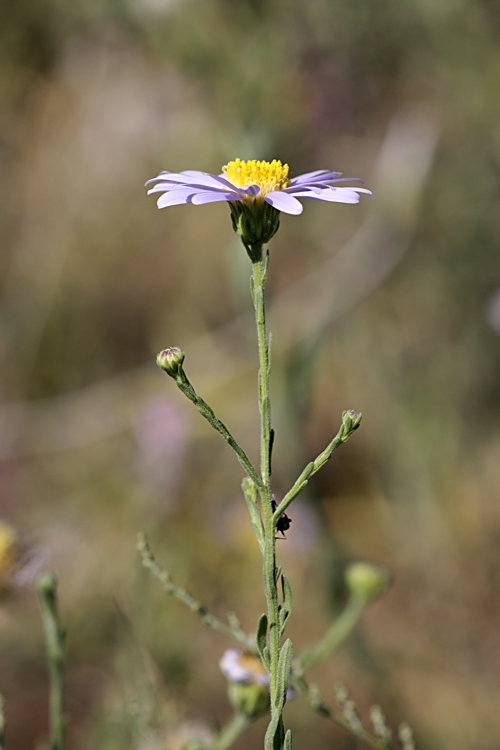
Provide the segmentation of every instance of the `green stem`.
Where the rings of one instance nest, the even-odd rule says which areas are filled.
[[[355,725],[346,717],[342,714],[333,710],[324,704],[317,690],[309,686],[302,677],[297,677],[293,679],[292,685],[295,689],[306,697],[311,708],[320,715],[329,719],[346,730],[353,735],[357,737],[375,750],[393,750],[393,746],[388,742],[377,737],[368,732],[360,725]]]
[[[63,677],[65,653],[65,635],[60,626],[58,613],[57,598],[57,579],[55,575],[42,573],[35,578],[34,584],[38,594],[45,634],[49,676],[49,714],[50,736],[50,750],[63,750],[65,722],[63,711]]]
[[[161,583],[166,592],[181,601],[192,611],[199,616],[202,622],[210,628],[222,634],[235,640],[246,649],[255,651],[254,639],[247,635],[238,627],[232,627],[225,624],[213,615],[184,588],[176,585],[167,571],[161,568],[156,562],[151,552],[148,544],[143,534],[138,534],[137,548],[141,556],[144,567],[150,571]]]
[[[264,289],[267,272],[267,261],[258,260],[253,263],[252,294],[255,311],[259,356],[259,373],[258,378],[259,406],[261,421],[261,483],[259,488],[261,499],[265,534],[263,568],[264,587],[268,605],[269,647],[270,652],[269,663],[271,710],[271,725],[277,727],[267,739],[268,747],[274,745],[282,748],[284,738],[281,717],[282,706],[281,698],[278,694],[278,665],[280,653],[280,635],[278,593],[276,575],[275,528],[270,487],[270,455],[271,421],[269,385],[269,351],[266,333]]]
[[[274,516],[275,524],[291,503],[305,487],[312,476],[324,466],[338,448],[349,439],[352,434],[359,426],[362,415],[354,412],[347,411],[342,414],[342,424],[336,436],[316,459],[308,464],[297,479],[292,487],[282,500],[275,512]]]
[[[254,721],[250,716],[242,712],[235,712],[226,723],[210,747],[210,750],[228,750],[244,732],[248,730]]]
[[[321,639],[301,654],[294,663],[294,672],[301,674],[327,658],[334,652],[350,633],[359,620],[368,602],[368,598],[354,595],[350,598],[346,606],[339,616]]]

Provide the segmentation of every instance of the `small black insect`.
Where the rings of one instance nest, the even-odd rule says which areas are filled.
[[[276,526],[276,530],[282,534],[282,538],[286,538],[285,531],[289,529],[292,522],[292,519],[288,517],[284,512],[278,520]],[[277,505],[274,499],[272,499],[271,504],[273,512],[277,509]]]

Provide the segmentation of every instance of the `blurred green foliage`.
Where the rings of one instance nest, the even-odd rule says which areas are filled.
[[[301,217],[285,217],[271,248],[269,291],[274,351],[275,492],[280,495],[337,431],[342,409],[363,411],[363,426],[312,482],[309,494],[291,507],[292,529],[278,550],[297,602],[289,633],[298,647],[321,635],[343,601],[341,575],[345,561],[364,557],[389,566],[394,586],[366,615],[356,636],[313,677],[331,700],[336,679],[347,683],[363,714],[377,700],[392,725],[405,718],[414,725],[421,748],[496,750],[500,736],[498,709],[500,522],[500,277],[499,248],[500,102],[500,10],[488,0],[383,0],[375,4],[357,0],[85,0],[5,1],[0,6],[0,364],[0,514],[25,531],[60,578],[62,618],[68,630],[67,712],[70,718],[68,747],[107,750],[180,748],[190,735],[205,737],[213,721],[222,722],[230,711],[217,661],[227,644],[164,596],[141,568],[134,549],[136,531],[147,530],[160,563],[222,617],[233,608],[250,630],[263,608],[259,558],[239,492],[241,472],[229,451],[153,364],[157,350],[176,344],[186,350],[186,374],[254,457],[257,451],[256,363],[249,312],[248,260],[232,234],[227,206],[178,207],[159,212],[141,185],[161,170],[201,169],[215,173],[231,158],[277,158],[290,164],[292,174],[327,167],[364,179],[375,195],[357,207],[307,204]],[[6,696],[7,748],[33,748],[46,734],[46,689],[41,628],[32,590],[14,592],[0,604],[0,691]],[[313,742],[319,750],[346,742],[343,734],[312,716],[298,699],[285,710],[297,747]],[[259,725],[239,746],[260,747],[264,728]],[[324,279],[322,287],[303,294],[308,278]],[[297,288],[297,304],[286,304],[289,288]]]

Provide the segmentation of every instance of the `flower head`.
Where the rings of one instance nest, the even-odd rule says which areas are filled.
[[[261,660],[258,657],[234,648],[226,650],[219,662],[219,667],[226,678],[231,682],[245,684],[249,684],[253,683],[264,686],[269,685],[269,676]]]
[[[229,698],[234,706],[247,714],[255,716],[269,709],[269,676],[260,658],[236,648],[232,648],[225,651],[219,662],[219,667],[229,683]],[[293,689],[289,686],[286,697],[288,701],[295,697]]]
[[[159,208],[187,203],[191,203],[197,205],[219,201],[232,202],[265,202],[277,210],[290,214],[300,214],[303,208],[298,198],[307,198],[330,202],[355,203],[359,202],[359,193],[371,194],[369,190],[356,187],[340,187],[337,183],[349,181],[361,182],[361,180],[340,178],[341,173],[324,170],[313,171],[291,179],[288,178],[288,165],[282,165],[280,161],[245,161],[237,159],[225,165],[220,176],[194,170],[188,170],[178,173],[163,171],[155,178],[149,180],[146,184],[156,183],[147,193],[162,193],[157,202]]]
[[[219,662],[220,669],[229,682],[228,689],[228,696],[230,701],[235,708],[249,716],[256,717],[269,709],[270,700],[269,685],[269,676],[260,659],[239,649],[227,649]]]
[[[360,193],[370,194],[369,190],[357,187],[340,187],[336,183],[361,180],[340,179],[340,173],[321,170],[307,173],[292,179],[288,178],[289,166],[275,160],[271,162],[253,160],[247,161],[237,159],[225,165],[221,174],[213,175],[198,171],[189,170],[179,173],[163,172],[145,184],[157,183],[148,190],[148,194],[161,193],[157,203],[159,208],[186,203],[199,204],[223,201],[229,203],[234,231],[241,239],[253,263],[262,258],[262,246],[272,238],[279,228],[280,212],[291,214],[300,214],[303,208],[298,198],[305,198],[330,202],[359,203]]]

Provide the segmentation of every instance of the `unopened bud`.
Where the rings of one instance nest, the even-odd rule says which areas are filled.
[[[343,411],[342,420],[343,431],[342,438],[344,442],[349,438],[353,431],[358,428],[362,418],[362,414],[356,412],[352,410]]]
[[[177,347],[172,347],[164,350],[157,355],[157,365],[171,376],[171,377],[176,378],[180,373],[182,369],[182,365],[185,357],[185,353]]]
[[[362,561],[349,564],[345,572],[345,581],[352,595],[359,596],[368,599],[372,599],[382,593],[388,588],[390,581],[390,576],[387,570],[379,566],[366,562],[360,562]]]

